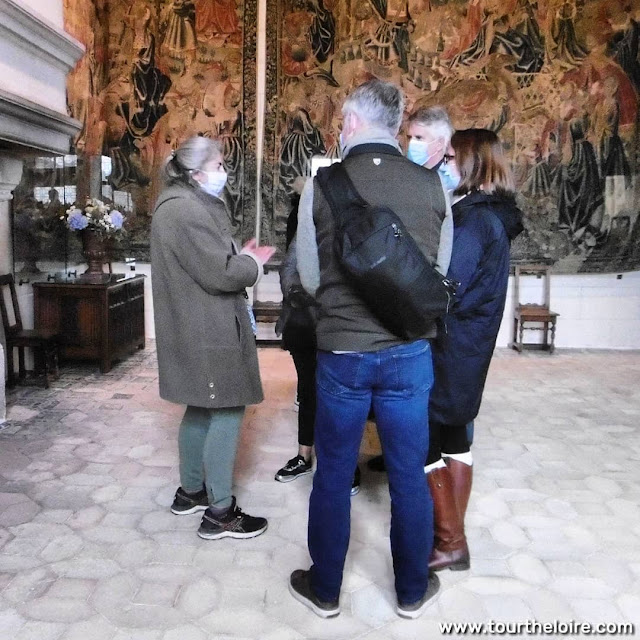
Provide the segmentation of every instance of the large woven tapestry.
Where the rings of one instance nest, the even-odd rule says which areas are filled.
[[[638,95],[640,91],[640,32],[638,4],[595,0],[269,0],[267,88],[268,92],[267,151],[263,181],[265,209],[273,214],[264,222],[264,232],[281,245],[297,176],[309,174],[309,158],[318,153],[337,157],[341,102],[353,87],[374,76],[400,84],[407,95],[408,111],[435,104],[445,105],[456,128],[483,127],[497,131],[511,160],[518,184],[519,202],[526,214],[526,231],[513,247],[513,259],[553,262],[556,272],[622,271],[640,268],[640,220],[638,214]]]
[[[256,1],[211,0],[65,0],[65,28],[87,46],[87,53],[68,80],[69,110],[85,126],[75,142],[76,153],[83,158],[108,157],[110,167],[103,195],[130,209],[129,236],[133,253],[146,258],[152,207],[162,183],[161,170],[167,155],[189,136],[198,135],[221,138],[224,144],[225,167],[229,175],[225,191],[235,236],[252,236],[255,225],[255,83]],[[95,173],[88,172],[87,181],[96,180]],[[79,192],[92,186],[78,184]]]

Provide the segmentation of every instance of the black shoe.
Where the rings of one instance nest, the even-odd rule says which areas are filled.
[[[371,471],[380,472],[386,472],[386,468],[384,458],[381,454],[372,458],[367,461],[367,466]]]
[[[216,513],[209,507],[205,512],[198,532],[198,536],[204,539],[212,540],[227,537],[239,539],[250,538],[256,537],[266,531],[268,524],[266,519],[261,517],[253,517],[243,513],[237,505],[235,497],[233,497],[232,503],[228,509],[221,513]]]
[[[312,590],[310,582],[310,571],[300,570],[300,569],[292,572],[289,583],[289,591],[294,598],[309,608],[320,617],[325,618],[337,617],[340,613],[339,600],[327,602],[319,600]]]
[[[361,480],[361,474],[360,470],[358,466],[356,466],[354,477],[351,490],[351,496],[354,496],[358,494],[360,490]]]
[[[299,477],[312,473],[312,463],[306,461],[302,455],[298,455],[287,462],[275,475],[275,480],[281,482],[289,482],[294,480]]]
[[[427,590],[422,598],[415,603],[407,604],[402,604],[398,601],[396,610],[399,616],[406,618],[415,619],[422,615],[429,605],[435,601],[435,597],[439,591],[440,587],[440,581],[438,577],[434,572],[430,572]]]
[[[206,489],[204,488],[196,493],[190,494],[185,492],[182,487],[179,487],[176,492],[173,503],[171,507],[171,512],[177,515],[183,515],[192,514],[197,512],[206,510],[209,505]]]

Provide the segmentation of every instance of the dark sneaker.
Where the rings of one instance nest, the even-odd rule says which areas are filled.
[[[299,477],[312,473],[312,463],[306,461],[304,457],[300,455],[298,455],[287,462],[275,475],[275,480],[281,482],[289,482],[294,480]]]
[[[399,616],[406,618],[413,619],[417,618],[422,615],[429,605],[435,602],[435,597],[439,591],[440,587],[440,581],[438,577],[434,572],[430,572],[428,586],[427,590],[422,598],[416,602],[411,604],[402,604],[398,601],[396,610]]]
[[[329,618],[338,616],[340,612],[339,601],[338,599],[328,602],[320,601],[312,590],[310,582],[310,571],[300,570],[300,569],[292,572],[289,583],[289,590],[292,596],[301,603],[306,606],[319,616],[323,618]]]
[[[250,538],[256,537],[266,531],[268,524],[266,519],[261,517],[255,517],[244,514],[236,504],[236,499],[233,497],[232,503],[228,509],[220,514],[215,514],[213,510],[209,507],[204,513],[200,527],[198,531],[198,536],[204,539],[213,540],[228,537],[239,539]]]
[[[206,510],[209,505],[207,493],[205,488],[198,492],[193,494],[186,493],[181,486],[179,487],[175,495],[173,503],[171,507],[171,512],[177,515],[183,515],[192,514],[197,512]]]
[[[356,468],[352,485],[351,492],[350,492],[352,497],[358,494],[360,490],[361,478],[361,474],[360,470],[357,465]]]

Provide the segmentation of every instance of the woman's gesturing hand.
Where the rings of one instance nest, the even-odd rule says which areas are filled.
[[[246,243],[243,247],[243,252],[250,252],[264,264],[272,257],[276,250],[276,248],[271,246],[263,245],[261,246],[257,245],[256,239],[254,238]]]

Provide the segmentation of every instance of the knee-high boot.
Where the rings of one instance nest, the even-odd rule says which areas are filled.
[[[460,515],[458,504],[456,500],[452,475],[448,467],[443,467],[432,470],[426,475],[434,504],[434,544],[429,563],[429,569],[437,571],[449,568],[455,571],[467,570],[470,566],[469,552],[464,531],[464,522]]]
[[[445,461],[449,470],[452,479],[453,491],[462,523],[463,527],[472,486],[473,470],[473,466],[449,457],[444,457]]]

